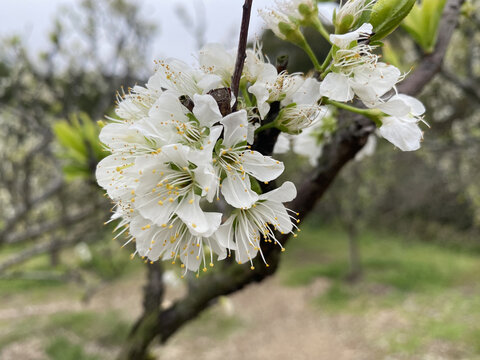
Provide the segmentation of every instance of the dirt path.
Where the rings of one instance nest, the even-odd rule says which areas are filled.
[[[201,320],[184,328],[165,347],[158,347],[153,351],[163,360],[190,359],[193,353],[196,360],[234,360],[255,359],[298,360],[324,359],[347,360],[379,359],[383,358],[378,346],[371,346],[373,336],[386,327],[390,327],[400,321],[397,315],[388,313],[378,314],[373,318],[367,314],[358,316],[330,314],[314,307],[312,303],[313,299],[328,288],[328,281],[320,279],[308,287],[286,287],[280,283],[278,279],[270,279],[262,283],[250,286],[229,298],[225,306],[216,305],[203,325]],[[142,280],[129,279],[113,286],[107,286],[99,291],[87,306],[79,300],[66,300],[23,307],[19,306],[0,309],[0,320],[18,321],[36,315],[47,315],[62,311],[74,312],[84,310],[101,311],[109,308],[128,309],[129,317],[134,318],[140,310]],[[34,335],[23,341],[9,345],[1,354],[2,360],[14,359],[31,360],[46,359],[38,351],[42,348]],[[224,330],[212,328],[212,322],[215,323],[215,315],[227,319],[232,316],[240,325],[222,337],[217,332]],[[35,351],[27,351],[30,347]]]
[[[230,298],[235,316],[239,318],[243,326],[224,340],[219,340],[203,331],[200,323],[194,325],[198,332],[193,334],[187,329],[179,334],[163,348],[159,348],[156,352],[163,360],[186,359],[194,353],[197,360],[234,360],[255,359],[298,360],[324,359],[347,360],[378,359],[382,358],[378,351],[367,346],[369,333],[362,328],[363,322],[354,321],[350,316],[328,315],[312,308],[312,300],[328,287],[326,280],[319,280],[308,287],[287,288],[281,285],[277,279],[271,279],[259,284],[250,286]]]

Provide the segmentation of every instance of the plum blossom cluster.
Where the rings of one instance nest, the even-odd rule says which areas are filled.
[[[326,14],[315,1],[305,0],[295,1],[276,1],[276,7],[260,13],[269,28],[278,36],[303,48],[311,58],[321,81],[320,90],[321,102],[369,116],[376,122],[379,127],[377,134],[389,141],[402,151],[411,151],[419,149],[423,134],[418,122],[423,122],[424,106],[418,99],[397,92],[396,86],[404,77],[400,70],[394,66],[380,61],[375,42],[371,42],[374,31],[373,24],[360,22],[371,11],[377,1],[349,0],[344,2],[325,23],[334,25],[335,34],[326,34],[325,28],[320,29],[318,20],[312,21],[312,13],[317,13],[316,18],[324,19]],[[286,152],[290,146],[297,154],[309,156],[311,165],[315,164],[321,152],[322,142],[325,138],[324,123],[318,122],[312,127],[296,136],[280,135],[275,152]],[[301,25],[316,27],[331,45],[331,50],[323,65],[315,65],[319,63],[305,46],[300,30]],[[357,108],[346,104],[355,101],[363,104],[364,108]],[[291,10],[295,7],[296,11]]]
[[[214,256],[220,261],[234,253],[237,263],[249,263],[253,269],[253,259],[259,254],[263,258],[261,242],[268,242],[280,246],[276,233],[293,233],[297,228],[296,214],[283,205],[296,197],[296,187],[289,181],[270,191],[262,192],[261,185],[274,181],[284,170],[284,163],[255,150],[255,134],[269,114],[275,113],[274,125],[288,133],[296,134],[322,120],[323,109],[318,103],[320,98],[320,82],[313,78],[281,71],[267,61],[258,49],[248,51],[240,83],[241,97],[234,98],[229,87],[235,65],[236,51],[227,51],[217,44],[211,44],[200,50],[196,69],[174,58],[157,62],[155,72],[144,87],[137,86],[118,96],[116,115],[101,131],[100,140],[111,153],[97,165],[96,179],[115,203],[112,219],[120,219],[117,237],[123,234],[127,236],[127,242],[135,242],[136,250],[131,256],[138,255],[147,261],[168,260],[174,263],[178,260],[185,271],[200,272],[214,266]],[[231,110],[235,101],[239,102],[236,110]]]
[[[375,7],[375,0],[348,0],[328,18],[327,13],[319,14],[319,7],[314,0],[276,1],[277,7],[259,13],[277,36],[302,48],[311,59],[314,69],[308,76],[299,73],[289,74],[282,66],[276,67],[267,60],[258,44],[247,51],[236,98],[232,92],[232,76],[238,68],[236,52],[226,50],[219,44],[209,44],[197,53],[198,64],[195,68],[173,58],[156,62],[156,71],[145,86],[136,86],[118,95],[116,115],[101,131],[100,139],[111,154],[99,163],[96,174],[98,182],[115,204],[112,220],[120,219],[117,237],[125,233],[128,242],[134,242],[136,249],[132,256],[138,255],[148,261],[167,260],[180,263],[185,273],[189,270],[198,273],[214,266],[214,256],[220,261],[234,254],[237,263],[248,263],[254,268],[253,259],[259,255],[268,266],[262,247],[265,241],[283,249],[277,235],[298,231],[296,213],[284,205],[296,197],[295,185],[288,181],[276,188],[273,183],[284,171],[284,163],[258,151],[258,134],[271,128],[277,129],[271,140],[276,141],[274,152],[281,153],[292,147],[295,152],[308,157],[312,166],[316,165],[322,146],[336,130],[335,112],[338,107],[370,117],[379,127],[378,134],[403,151],[418,150],[423,136],[419,124],[426,109],[416,98],[397,93],[396,84],[405,77],[396,67],[380,61],[374,38],[374,25],[363,20]],[[302,34],[304,26],[314,27],[332,46],[324,62],[318,60]],[[370,154],[376,145],[373,137],[358,158]],[[328,33],[320,19],[326,19],[335,29],[333,34]]]

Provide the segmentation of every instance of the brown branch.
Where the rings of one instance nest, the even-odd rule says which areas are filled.
[[[232,112],[236,111],[237,105],[237,101],[239,90],[240,81],[243,69],[246,56],[246,51],[248,32],[251,12],[252,4],[253,0],[245,0],[243,7],[243,11],[242,20],[239,38],[239,43],[238,47],[234,73],[232,77],[232,81],[231,88],[236,100],[232,108]]]

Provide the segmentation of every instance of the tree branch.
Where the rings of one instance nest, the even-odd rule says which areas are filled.
[[[239,91],[239,87],[241,76],[243,69],[246,56],[246,51],[248,32],[251,12],[252,4],[253,0],[245,0],[243,7],[243,11],[242,20],[239,38],[239,43],[238,47],[234,73],[232,77],[232,83],[231,85],[232,91],[235,97],[235,104],[233,105],[232,112],[235,112],[237,107],[237,100]]]

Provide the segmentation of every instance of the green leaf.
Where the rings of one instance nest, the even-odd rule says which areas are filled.
[[[437,40],[438,32],[438,28],[442,15],[446,0],[423,0],[420,4],[416,3],[411,12],[407,17],[402,24],[402,26],[411,36],[416,43],[421,46],[425,53],[431,53],[434,49]]]
[[[369,21],[373,26],[374,35],[370,38],[373,40],[381,40],[396,29],[410,12],[416,1],[417,0],[378,0],[373,7],[371,12]]]

